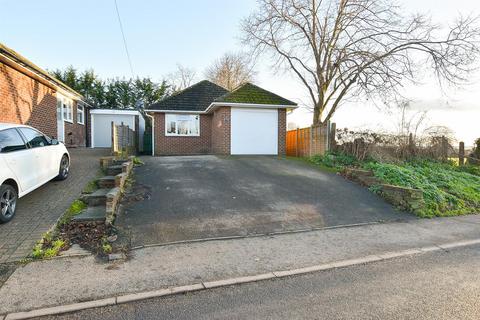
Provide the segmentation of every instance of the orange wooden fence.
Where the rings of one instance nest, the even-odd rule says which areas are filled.
[[[328,149],[328,135],[329,125],[322,125],[320,126],[315,126],[287,131],[286,138],[286,152],[287,156],[304,157],[316,155],[323,155]]]

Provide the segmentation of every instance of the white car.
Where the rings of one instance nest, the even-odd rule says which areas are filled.
[[[0,223],[10,221],[13,217],[15,213],[18,199],[53,179],[63,180],[68,177],[70,166],[70,156],[65,146],[54,139],[48,137],[39,131],[29,126],[12,124],[0,123]]]

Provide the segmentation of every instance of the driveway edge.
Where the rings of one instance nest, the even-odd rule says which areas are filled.
[[[480,244],[480,239],[468,240],[410,249],[381,253],[352,259],[342,260],[301,268],[285,270],[280,270],[262,274],[232,278],[198,283],[190,285],[180,286],[163,289],[130,294],[66,305],[32,310],[31,311],[11,313],[4,315],[0,315],[0,320],[10,320],[29,319],[35,317],[61,314],[79,311],[87,309],[109,306],[159,297],[169,296],[178,294],[234,285],[299,275],[364,264],[388,260],[401,257],[409,256],[442,250],[448,251],[450,249]]]

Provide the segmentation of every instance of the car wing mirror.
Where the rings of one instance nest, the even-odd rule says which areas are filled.
[[[52,139],[51,142],[52,145],[58,145],[59,143],[60,142],[56,139]]]

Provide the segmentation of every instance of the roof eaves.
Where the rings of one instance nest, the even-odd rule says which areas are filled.
[[[46,71],[41,68],[17,52],[1,43],[0,44],[0,55],[4,56],[8,59],[21,66],[27,69],[48,81],[53,82],[54,85],[59,88],[67,91],[72,94],[77,96],[83,99],[82,95],[59,80],[51,75]]]

